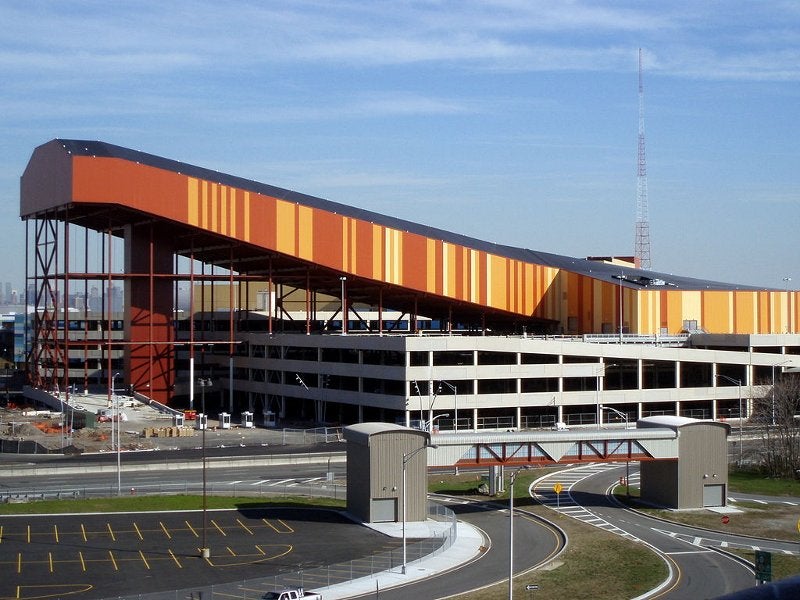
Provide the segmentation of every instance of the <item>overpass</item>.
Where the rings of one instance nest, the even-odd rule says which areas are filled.
[[[630,428],[626,429],[584,429],[561,431],[477,432],[437,433],[431,436],[431,445],[436,447],[428,451],[428,467],[474,467],[566,464],[595,462],[648,461],[663,459],[677,459],[679,450],[678,430],[670,428]]]

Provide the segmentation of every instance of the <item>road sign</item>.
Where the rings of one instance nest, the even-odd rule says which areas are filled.
[[[771,558],[771,552],[758,550],[755,553],[755,576],[758,581],[766,583],[771,581],[772,577]]]
[[[562,492],[563,488],[562,484],[560,483],[556,483],[553,487],[553,489],[556,494],[560,494]],[[800,527],[800,524],[797,526]]]
[[[534,591],[539,589],[539,586],[535,584],[530,584],[526,585],[526,590],[529,591]]]

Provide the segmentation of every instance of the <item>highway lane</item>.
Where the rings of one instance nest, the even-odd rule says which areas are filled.
[[[787,550],[789,544],[760,542],[751,539],[719,533],[700,532],[696,529],[659,520],[628,509],[611,499],[606,492],[618,482],[620,474],[624,472],[624,465],[615,468],[589,469],[573,469],[573,475],[585,471],[587,475],[576,480],[569,490],[568,497],[561,499],[561,510],[596,526],[616,528],[616,532],[649,545],[661,555],[671,568],[671,579],[664,587],[653,594],[650,598],[677,600],[714,597],[754,586],[754,572],[747,566],[719,551],[737,546],[751,547],[757,543],[762,549]],[[569,507],[571,503],[583,508],[587,513],[582,518],[579,510]],[[566,479],[566,474],[562,473],[559,479]]]
[[[501,583],[507,583],[509,566],[509,515],[507,510],[494,504],[479,502],[471,502],[460,499],[446,503],[455,512],[459,521],[465,521],[483,531],[487,538],[487,548],[474,561],[455,570],[437,575],[408,585],[380,591],[380,600],[405,600],[409,598],[442,599]],[[555,526],[525,511],[514,509],[514,563],[515,581],[535,584],[536,578],[535,568],[549,562],[563,550],[564,539],[563,532]],[[372,593],[361,597],[373,597]]]

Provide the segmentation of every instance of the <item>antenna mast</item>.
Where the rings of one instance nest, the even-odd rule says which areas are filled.
[[[638,138],[637,184],[635,239],[635,249],[634,256],[636,267],[644,269],[651,269],[649,220],[648,215],[646,155],[645,148],[644,109],[644,93],[642,71],[642,51],[639,47],[638,56],[638,87],[639,109]]]

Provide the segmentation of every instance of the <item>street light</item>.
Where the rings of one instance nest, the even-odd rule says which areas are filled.
[[[601,363],[598,367],[596,373],[596,414],[597,430],[600,430],[602,421],[602,417],[600,401],[600,397],[601,377],[605,377],[605,372],[608,367],[616,367],[618,364],[609,364]]]
[[[406,488],[407,480],[406,471],[407,463],[418,453],[429,448],[436,449],[438,445],[428,445],[426,439],[426,444],[408,453],[403,453],[402,462],[402,552],[402,574],[406,574],[407,554],[406,531],[407,509],[407,495]]]
[[[202,513],[203,517],[202,538],[201,558],[207,559],[210,558],[210,549],[207,544],[207,506],[206,443],[207,415],[205,411],[205,389],[212,386],[212,382],[210,378],[197,378],[197,384],[201,390],[201,420],[200,418],[201,432],[202,464]]]
[[[775,388],[775,368],[786,364],[792,361],[786,360],[779,363],[772,365],[772,373],[771,412],[771,425],[774,426],[776,425],[776,411]]]
[[[115,382],[120,373],[115,373],[112,378],[112,391],[114,402],[114,421],[112,421],[112,434],[113,432],[113,424],[115,420],[116,422],[117,462],[117,495],[121,496],[121,438],[119,406],[118,397],[116,393],[116,386]]]
[[[445,418],[450,416],[449,413],[443,413],[445,414],[440,414],[435,416],[429,421],[427,429],[428,429],[429,433],[432,433],[433,429],[433,424],[437,419],[441,418]]]
[[[743,420],[742,399],[742,395],[741,391],[742,381],[722,374],[717,374],[716,377],[724,379],[738,386],[739,421],[739,457],[738,466],[741,466],[742,462],[743,450],[742,446],[743,444]]]
[[[513,600],[513,535],[514,529],[513,525],[514,497],[514,485],[516,477],[520,470],[525,470],[530,469],[530,465],[523,465],[512,472],[510,477],[509,496],[509,571],[508,594],[508,599]]]
[[[627,444],[626,455],[626,495],[630,498],[630,491],[629,478],[630,472],[629,468],[630,458],[630,440],[626,439]],[[601,410],[606,410],[614,413],[624,419],[625,429],[627,431],[629,427],[628,415],[625,413],[609,406],[601,406]]]
[[[457,395],[457,387],[454,385],[446,381],[441,381],[440,383],[446,386],[453,392],[454,398],[454,429],[457,433],[458,428]]]

